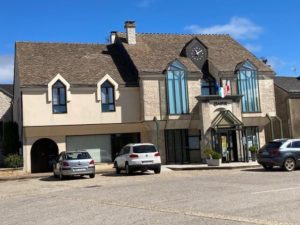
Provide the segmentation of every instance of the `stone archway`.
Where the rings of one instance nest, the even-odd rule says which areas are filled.
[[[58,155],[58,147],[56,143],[52,140],[47,138],[43,138],[38,140],[33,144],[33,145],[31,149],[31,171],[32,173],[45,172],[51,172],[52,170],[52,162]]]

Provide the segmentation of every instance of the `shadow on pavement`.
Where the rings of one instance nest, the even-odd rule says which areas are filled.
[[[101,176],[112,177],[117,177],[124,176],[124,177],[128,176],[126,173],[117,174],[114,172],[109,172],[100,174]],[[152,172],[133,172],[133,173],[129,175],[130,176],[143,176],[154,175],[154,173]]]
[[[267,173],[272,172],[284,172],[286,171],[279,167],[275,168],[277,167],[273,168],[272,170],[265,170],[264,168],[260,168],[244,169],[240,171],[251,172],[263,172]]]
[[[89,179],[88,176],[84,177],[85,176],[81,177],[83,176],[70,176],[68,177],[64,177],[63,181],[79,180],[85,179]],[[55,178],[54,176],[50,176],[48,177],[40,178],[40,181],[55,182],[62,182],[58,179],[60,178]]]

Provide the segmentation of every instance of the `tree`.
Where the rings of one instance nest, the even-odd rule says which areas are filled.
[[[10,121],[4,123],[4,130],[3,141],[4,155],[6,156],[10,154],[19,153],[18,150],[20,146],[18,128],[18,124],[15,122]]]

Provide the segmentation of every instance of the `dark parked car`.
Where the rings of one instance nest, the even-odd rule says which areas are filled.
[[[55,162],[53,165],[53,169],[54,177],[59,177],[61,181],[65,176],[69,176],[80,175],[80,176],[89,175],[90,179],[95,177],[95,166],[94,161],[91,157],[89,153],[86,151],[67,151],[69,152],[64,152],[60,153]]]
[[[258,163],[262,165],[266,170],[271,170],[274,166],[278,166],[288,171],[291,171],[300,166],[300,139],[277,139],[269,142],[260,149],[257,156],[258,158]]]

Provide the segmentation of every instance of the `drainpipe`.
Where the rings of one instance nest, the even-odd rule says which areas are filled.
[[[273,122],[270,116],[268,115],[270,114],[266,114],[266,116],[269,120],[271,125],[271,129],[272,141],[274,138],[274,133]]]
[[[157,139],[157,151],[159,151],[159,123],[156,116],[154,116],[153,121],[155,122],[156,126],[156,131],[157,135],[156,133],[157,137],[156,136]]]
[[[280,125],[281,138],[283,138],[283,132],[282,121],[280,117],[276,116],[274,117],[279,121]]]

